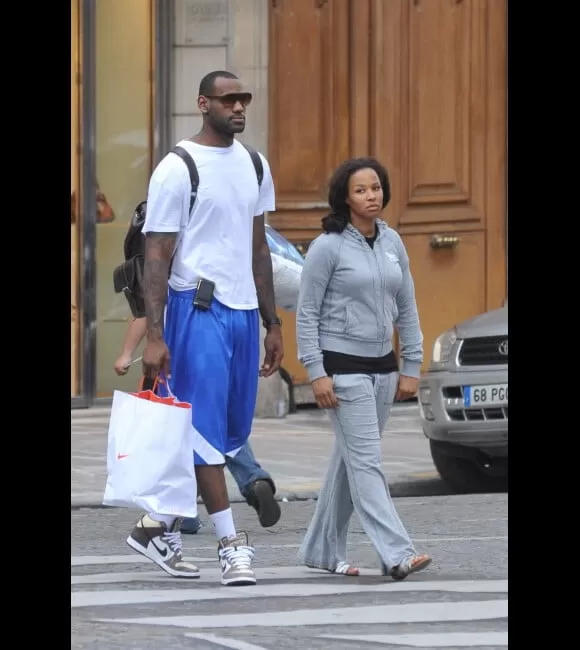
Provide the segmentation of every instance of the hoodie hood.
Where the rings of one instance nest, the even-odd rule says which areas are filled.
[[[348,223],[344,231],[343,232],[345,236],[354,241],[358,241],[362,242],[366,244],[366,239],[352,224]],[[390,228],[385,221],[378,219],[377,218],[375,222],[377,228],[379,237]]]

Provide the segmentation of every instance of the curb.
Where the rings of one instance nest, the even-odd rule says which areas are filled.
[[[84,420],[92,418],[107,417],[110,415],[112,400],[108,398],[101,399],[109,399],[107,403],[100,402],[89,407],[82,407],[71,409],[71,421],[78,419]],[[320,416],[320,410],[315,406],[300,409],[295,413],[289,413],[282,417],[257,417],[254,419],[261,422],[270,421],[277,421],[291,420],[295,415],[299,419],[307,419],[311,413],[316,413],[312,417],[321,421],[329,422],[328,416]],[[411,401],[394,403],[391,409],[390,417],[402,416],[412,413],[418,413],[418,404],[416,399]]]
[[[427,479],[426,480],[410,481],[400,481],[389,484],[389,490],[392,498],[416,497],[445,496],[454,494],[441,479]],[[276,493],[276,501],[291,502],[317,500],[318,496],[318,491],[304,491],[290,492],[289,491]],[[113,506],[106,506],[99,502],[83,502],[79,500],[75,500],[71,505],[71,511],[82,509],[111,509],[116,508]],[[239,494],[230,499],[230,503],[246,503],[245,499]]]

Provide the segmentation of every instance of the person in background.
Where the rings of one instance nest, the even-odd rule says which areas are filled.
[[[226,465],[237,484],[241,494],[248,504],[256,510],[260,524],[265,528],[273,526],[279,521],[281,514],[280,507],[275,498],[276,486],[270,475],[258,462],[248,441],[235,457],[226,457]],[[139,360],[133,361],[134,354],[144,338],[146,333],[146,317],[138,317],[130,320],[126,333],[121,352],[114,364],[114,370],[119,377],[127,374],[132,364]],[[181,532],[187,534],[196,534],[202,525],[198,516],[194,518],[184,518],[181,524]],[[143,389],[152,388],[153,382],[144,378]]]
[[[392,501],[381,465],[381,436],[395,399],[406,399],[416,394],[423,357],[423,342],[408,255],[401,237],[379,217],[391,198],[386,169],[373,158],[356,158],[345,162],[336,169],[329,183],[328,201],[331,211],[322,221],[323,231],[310,246],[302,269],[297,316],[297,338],[299,358],[307,370],[318,407],[328,410],[335,434],[334,448],[315,512],[299,551],[299,557],[307,566],[345,575],[359,575],[359,570],[349,565],[346,557],[348,526],[354,510],[380,558],[383,574],[399,580],[428,566],[432,558],[417,553]],[[398,330],[402,363],[400,371],[392,345],[394,329]]]

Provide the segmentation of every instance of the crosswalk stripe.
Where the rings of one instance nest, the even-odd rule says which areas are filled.
[[[341,640],[370,643],[376,643],[384,645],[400,645],[408,647],[423,648],[477,647],[494,646],[508,646],[508,632],[484,632],[474,633],[456,632],[438,632],[426,634],[408,634],[394,635],[390,634],[380,635],[320,635],[319,638],[325,638],[335,640]]]
[[[71,566],[121,564],[150,563],[150,560],[137,554],[129,554],[125,555],[105,555],[101,556],[91,555],[71,556]],[[443,536],[420,538],[414,538],[414,543],[419,544],[429,543],[468,542],[507,541],[508,535],[501,535],[499,536]],[[274,544],[268,545],[268,549],[295,549],[299,548],[300,544]],[[216,554],[212,559],[217,562],[216,544],[212,546],[197,546],[194,550],[200,552],[211,551]],[[189,556],[184,558],[185,561],[205,561],[205,559]],[[372,543],[368,540],[359,540],[356,545],[371,545]]]
[[[392,591],[431,591],[435,590],[471,593],[477,593],[508,592],[508,580],[494,580],[474,581],[466,580],[448,581],[418,580],[413,577],[403,583],[386,582],[381,578],[379,584],[389,584]],[[122,582],[162,582],[175,583],[176,579],[156,569],[149,571],[107,572],[103,573],[71,576],[71,585],[76,586],[94,584],[112,584]],[[332,577],[325,572],[307,568],[303,566],[287,566],[267,567],[253,566],[258,580],[308,580],[324,578],[334,580],[342,580],[337,576]],[[195,584],[214,584],[219,581],[221,574],[219,567],[203,567],[201,578],[195,580]],[[361,577],[379,576],[378,569],[362,568]]]
[[[214,600],[229,600],[253,598],[291,598],[366,593],[424,592],[507,593],[507,581],[492,581],[488,584],[477,581],[469,582],[456,581],[444,582],[413,582],[397,583],[383,582],[375,584],[345,584],[338,576],[333,583],[322,583],[258,584],[254,586],[232,590],[225,590],[222,586],[206,589],[192,588],[145,590],[113,590],[84,592],[76,591],[71,593],[71,608],[98,606]],[[199,580],[191,580],[190,584],[197,584]],[[257,572],[258,580],[263,577]]]
[[[126,564],[147,564],[151,566],[151,560],[143,556],[134,554],[128,555],[88,556],[71,556],[71,566],[88,566],[103,565]],[[202,557],[193,557],[183,558],[187,561],[196,562],[217,562],[217,554],[213,557],[206,558]]]
[[[208,641],[216,645],[218,645],[231,650],[267,650],[266,648],[234,639],[220,637],[210,634],[206,634],[186,633],[184,636],[192,639]]]
[[[170,616],[129,618],[125,617],[96,619],[102,622],[147,625],[155,625],[191,628],[215,629],[253,627],[295,627],[356,624],[360,625],[406,623],[420,623],[488,620],[508,618],[508,600],[486,600],[484,601],[471,601],[370,606],[284,611],[269,611],[266,617],[264,613],[224,614],[205,616]]]
[[[106,584],[124,582],[166,582],[175,583],[176,578],[169,575],[159,570],[142,572],[137,571],[129,572],[116,572],[71,576],[71,585]],[[319,578],[323,576],[329,578],[329,574],[294,566],[284,567],[254,567],[256,577],[260,580],[282,580],[287,579],[298,580]],[[221,571],[218,567],[204,568],[200,578],[195,579],[195,584],[219,584],[221,577]],[[377,570],[361,569],[361,576],[379,575]]]
[[[199,563],[206,562],[200,579],[179,581],[157,569],[120,571],[71,575],[71,611],[94,608],[90,620],[112,624],[159,626],[181,629],[184,636],[197,642],[204,641],[228,650],[271,650],[252,643],[253,633],[246,642],[242,628],[297,628],[313,629],[305,638],[352,643],[358,645],[418,648],[464,648],[507,647],[508,634],[505,629],[508,613],[508,580],[440,580],[414,576],[403,582],[384,581],[375,568],[362,568],[361,579],[353,580],[300,566],[255,566],[258,585],[229,589],[220,585],[221,573],[214,556],[190,558]],[[71,566],[78,568],[150,563],[146,558],[132,555],[71,556]],[[221,614],[141,616],[149,610],[131,610],[131,606],[138,608],[151,605],[150,614],[164,614],[163,605],[177,607],[182,603],[222,602]],[[284,610],[267,611],[257,603],[255,611],[242,614],[228,613],[237,609],[226,604],[244,601],[275,602],[285,598]],[[357,603],[356,594],[375,595],[389,601],[376,605],[364,604],[324,608],[324,602],[344,595],[349,603]],[[480,594],[480,600],[444,600],[440,602],[422,602],[422,593]],[[420,628],[417,632],[397,633],[385,626],[400,624],[427,624],[437,623],[441,626],[428,632]],[[469,632],[462,627],[467,623],[498,620],[494,631]],[[361,634],[332,634],[334,627],[356,625]],[[83,585],[124,585],[118,589],[83,589]],[[156,583],[156,588],[126,589],[132,583]],[[112,608],[113,617],[97,617],[98,608]],[[401,603],[395,594],[411,594],[412,601]],[[220,635],[219,630],[231,630],[235,638]],[[364,626],[380,626],[373,635]],[[287,602],[299,604],[303,609],[288,607]],[[295,545],[278,545],[285,548]]]

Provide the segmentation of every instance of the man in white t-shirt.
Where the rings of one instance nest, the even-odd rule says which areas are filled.
[[[218,552],[224,585],[245,585],[257,583],[251,565],[254,552],[246,533],[236,532],[224,477],[225,455],[234,456],[248,441],[256,404],[258,376],[269,376],[278,371],[283,355],[281,323],[276,314],[271,257],[265,234],[264,212],[275,210],[275,193],[270,169],[265,157],[260,154],[264,172],[261,187],[249,151],[233,137],[245,129],[245,113],[252,96],[234,74],[218,70],[205,76],[200,83],[198,105],[204,122],[200,133],[178,144],[192,156],[199,174],[199,186],[191,216],[189,210],[191,183],[186,163],[177,155],[169,153],[155,169],[149,184],[146,219],[142,230],[146,237],[143,286],[148,332],[143,353],[143,370],[146,377],[166,376],[176,398],[192,404],[192,415],[196,436],[194,458],[198,487],[218,539]],[[149,512],[139,520],[126,542],[175,577],[200,577],[198,568],[182,559],[179,520],[169,514]],[[216,284],[209,309],[194,304],[200,280]],[[266,329],[264,363],[259,367],[259,314]]]

